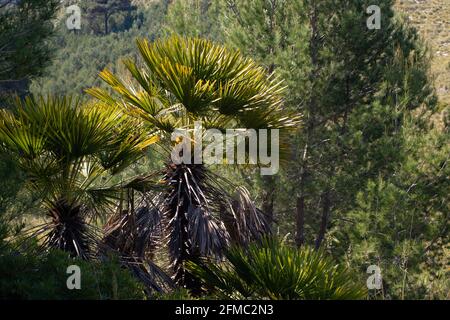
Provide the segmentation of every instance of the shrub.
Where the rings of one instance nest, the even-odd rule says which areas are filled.
[[[362,299],[367,296],[366,290],[362,284],[356,283],[349,272],[341,266],[335,264],[333,260],[321,251],[316,251],[307,247],[300,249],[293,248],[283,244],[276,240],[267,239],[258,244],[252,244],[246,249],[235,247],[228,251],[226,255],[227,261],[219,266],[216,262],[206,262],[202,264],[189,263],[188,267],[191,272],[203,281],[205,288],[213,292],[221,298],[234,299]]]
[[[39,254],[35,248],[27,249],[24,253],[16,251],[10,246],[2,245],[0,249],[0,299],[43,299],[56,300],[77,299],[90,300],[113,299],[143,299],[145,295],[142,287],[127,270],[122,268],[116,259],[100,262],[83,260],[69,257],[68,253],[58,250],[52,250],[44,254]],[[81,274],[81,290],[68,290],[66,283],[67,279],[71,274],[66,274],[67,268],[70,264],[80,266]]]

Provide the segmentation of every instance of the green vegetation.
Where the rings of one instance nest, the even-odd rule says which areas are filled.
[[[123,269],[115,258],[111,256],[108,260],[87,262],[79,258],[72,258],[65,252],[58,250],[52,250],[42,255],[39,248],[33,243],[27,243],[27,249],[19,251],[17,247],[5,242],[6,230],[3,225],[0,237],[0,299],[30,299],[34,300],[47,299],[63,300],[72,299],[92,299],[99,300],[122,299],[141,299],[145,298],[143,287],[129,272]],[[68,276],[67,269],[71,264],[80,267],[81,277],[81,290],[68,290],[66,284]]]
[[[282,88],[278,80],[270,76],[252,60],[241,56],[239,52],[229,50],[205,40],[173,37],[163,41],[159,40],[152,44],[145,40],[138,40],[138,46],[146,68],[140,69],[131,59],[125,62],[126,67],[140,88],[127,87],[124,81],[105,70],[100,75],[119,96],[119,101],[98,87],[86,91],[105,103],[137,117],[145,123],[150,131],[157,131],[163,144],[168,145],[168,137],[176,128],[193,130],[195,121],[202,121],[206,127],[224,130],[232,128],[267,129],[287,129],[296,126],[296,115],[290,115],[281,109],[281,98]],[[213,174],[203,164],[175,163],[172,158],[167,164],[161,178],[166,190],[155,203],[162,203],[155,206],[162,212],[163,228],[168,229],[168,243],[170,260],[177,283],[191,289],[196,287],[196,282],[185,270],[184,266],[187,261],[196,261],[201,257],[214,255],[220,256],[235,232],[236,226],[246,226],[234,241],[244,244],[257,239],[269,230],[264,214],[256,208],[245,192],[222,178]],[[239,195],[237,199],[228,193],[225,185],[238,189]],[[206,134],[202,130],[200,138],[194,137],[193,145]]]
[[[427,39],[433,52],[433,58],[431,64],[431,70],[432,74],[435,79],[435,86],[440,99],[446,103],[450,103],[450,74],[449,70],[450,62],[450,34],[448,31],[450,28],[450,5],[448,2],[437,0],[422,1],[404,0],[396,1],[396,8],[407,17],[410,24],[416,27],[422,36]]]
[[[380,177],[370,180],[365,188],[357,194],[356,205],[346,215],[348,224],[334,234],[336,240],[332,250],[337,255],[343,254],[345,262],[356,270],[364,271],[366,260],[377,261],[384,272],[384,289],[377,294],[382,298],[403,299],[407,298],[416,299],[425,298],[429,299],[448,298],[448,274],[446,270],[448,262],[448,221],[449,205],[448,201],[449,173],[447,165],[449,153],[449,131],[443,133],[437,128],[422,128],[409,124],[404,133],[405,145],[402,166],[396,169],[395,176],[388,179]],[[348,250],[345,254],[338,249]],[[398,281],[393,279],[403,279]]]
[[[299,250],[281,243],[275,240],[265,239],[262,243],[250,245],[246,250],[240,247],[233,248],[226,253],[227,263],[218,266],[214,261],[200,266],[190,262],[188,266],[196,276],[202,279],[206,286],[222,298],[229,299],[282,299],[286,300],[301,299],[365,299],[367,290],[363,287],[363,282],[359,284],[355,283],[350,272],[336,265],[333,260],[328,257],[322,252],[306,247]]]
[[[98,34],[102,33],[106,35],[110,33],[110,31],[115,31],[127,29],[130,25],[133,11],[136,9],[132,4],[130,0],[111,0],[107,1],[99,0],[95,0],[82,4],[88,19],[88,30]]]
[[[102,84],[97,74],[105,68],[110,69],[115,72],[122,72],[120,60],[126,58],[135,57],[136,51],[135,38],[145,37],[152,40],[163,35],[162,22],[166,14],[165,6],[155,1],[150,7],[137,9],[130,27],[124,27],[105,34],[92,34],[89,28],[90,24],[82,24],[82,30],[75,33],[66,28],[65,22],[68,16],[62,15],[57,27],[57,36],[52,39],[53,46],[59,48],[54,54],[53,64],[47,70],[46,75],[38,80],[31,82],[31,92],[36,95],[46,95],[50,92],[55,95],[82,95],[85,89]],[[82,17],[86,17],[87,13],[82,6]],[[87,0],[82,3],[89,3]]]
[[[0,3],[0,102],[2,102],[3,96],[12,92],[25,93],[28,88],[28,80],[43,75],[44,68],[50,63],[52,49],[48,44],[48,38],[52,33],[54,28],[51,22],[55,16],[59,3],[57,0],[25,0],[16,5],[12,1],[8,0]]]

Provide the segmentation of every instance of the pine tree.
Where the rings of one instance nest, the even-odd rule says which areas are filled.
[[[191,37],[199,37],[208,38],[212,40],[219,41],[223,40],[220,28],[220,22],[218,18],[223,6],[220,1],[206,0],[173,0],[168,5],[166,21],[168,33],[174,33]]]

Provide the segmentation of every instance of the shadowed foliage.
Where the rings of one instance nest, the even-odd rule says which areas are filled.
[[[141,135],[138,124],[131,118],[124,116],[120,111],[104,108],[100,104],[83,106],[69,98],[35,98],[29,97],[22,101],[18,98],[15,102],[16,108],[13,112],[2,110],[0,114],[0,139],[2,146],[12,154],[26,174],[29,189],[39,196],[50,220],[29,230],[26,234],[41,237],[43,246],[61,249],[69,252],[74,256],[86,258],[91,256],[97,233],[94,227],[89,225],[89,221],[111,212],[120,193],[119,187],[112,184],[110,180],[110,174],[118,173],[131,163],[142,156],[142,149],[154,141]]]
[[[43,76],[45,68],[50,64],[53,51],[48,41],[54,30],[54,25],[52,21],[55,17],[60,4],[59,0],[23,0],[19,1],[7,0],[2,0],[0,3],[0,99],[6,99],[7,95],[14,93],[24,94],[28,89],[29,80],[38,76]]]
[[[189,261],[188,268],[192,274],[202,279],[205,287],[221,298],[230,299],[315,299],[364,299],[367,295],[366,290],[362,284],[355,283],[350,273],[338,265],[322,251],[317,251],[306,247],[299,249],[289,247],[276,240],[265,239],[258,244],[251,244],[247,249],[240,247],[235,247],[226,252],[227,261],[219,265],[215,262],[204,262],[202,266]]]

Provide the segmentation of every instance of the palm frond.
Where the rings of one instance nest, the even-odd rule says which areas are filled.
[[[88,93],[112,106],[121,106],[160,130],[171,132],[180,126],[178,113],[164,112],[176,105],[182,105],[191,124],[198,119],[219,125],[217,116],[221,116],[221,122],[226,123],[228,128],[267,129],[294,129],[299,127],[300,115],[288,111],[283,108],[284,85],[282,81],[274,75],[267,75],[266,71],[251,59],[243,57],[239,51],[233,51],[204,39],[188,38],[174,36],[168,39],[158,40],[152,43],[145,39],[138,40],[137,45],[145,64],[145,68],[139,68],[132,60],[126,60],[125,65],[138,86],[127,84],[107,70],[100,73],[100,77],[108,84],[119,97],[114,97],[104,90],[96,88],[87,90]]]
[[[214,262],[205,262],[201,265],[190,262],[186,265],[190,272],[203,280],[204,285],[222,298],[235,299],[316,299],[364,299],[368,294],[363,284],[355,283],[349,271],[335,264],[333,260],[323,252],[308,248],[297,249],[289,247],[274,239],[266,239],[259,243],[251,245],[247,248],[235,247],[226,252],[227,261],[219,266]]]

